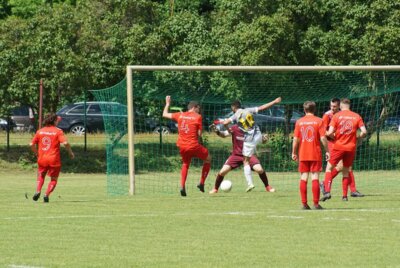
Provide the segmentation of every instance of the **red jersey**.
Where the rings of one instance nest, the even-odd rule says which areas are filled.
[[[322,161],[322,154],[320,142],[320,138],[324,136],[326,131],[322,119],[313,115],[307,115],[297,120],[295,127],[294,136],[299,139],[299,161]]]
[[[234,124],[230,129],[231,134],[232,138],[232,142],[233,146],[232,155],[243,156],[243,150],[244,136],[244,132],[240,129],[238,125]]]
[[[172,119],[178,123],[178,134],[177,147],[182,148],[189,149],[195,147],[199,144],[199,138],[198,131],[202,129],[202,116],[194,112],[179,112],[177,113],[172,113]]]
[[[357,136],[357,130],[365,125],[360,115],[356,113],[349,110],[345,110],[339,112],[334,115],[332,119],[330,124],[335,130],[335,136],[334,149],[342,151],[354,151],[356,148]]]
[[[329,130],[329,126],[332,119],[334,115],[333,111],[331,110],[328,111],[324,114],[322,118],[324,125],[326,128],[326,130]],[[327,138],[328,142],[331,143],[334,141],[334,138],[328,137]]]
[[[47,166],[56,167],[61,166],[60,147],[60,143],[66,142],[66,138],[62,130],[54,126],[48,126],[41,129],[37,131],[31,143],[38,145],[38,164],[45,167]]]

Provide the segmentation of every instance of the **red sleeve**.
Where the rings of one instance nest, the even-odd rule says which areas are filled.
[[[38,133],[36,133],[31,142],[33,144],[38,144],[39,142],[39,138]]]
[[[324,122],[322,120],[321,123],[319,127],[319,131],[320,137],[324,137],[326,132],[326,126]]]
[[[323,125],[325,128],[326,129],[330,128],[329,127],[329,116],[326,114],[324,114],[322,118],[323,124]]]
[[[337,122],[337,118],[339,118],[335,115],[334,115],[329,125],[330,126],[332,126],[335,130],[336,128]]]
[[[361,117],[360,115],[358,122],[358,128],[360,128],[365,125],[362,118]]]
[[[180,116],[181,113],[179,112],[175,113],[172,113],[172,120],[176,121],[177,123]]]
[[[58,139],[59,143],[63,143],[67,141],[67,140],[63,132],[64,131],[60,131],[58,134]]]

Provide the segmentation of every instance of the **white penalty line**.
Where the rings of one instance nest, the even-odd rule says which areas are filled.
[[[12,268],[44,268],[41,266],[36,266],[22,265],[18,265],[12,264],[7,267]]]

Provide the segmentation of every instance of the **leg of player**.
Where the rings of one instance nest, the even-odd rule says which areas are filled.
[[[324,209],[323,208],[319,203],[320,196],[319,177],[319,173],[321,172],[312,172],[311,174],[312,184],[313,202],[314,208],[318,210]]]
[[[40,197],[42,188],[45,180],[46,172],[47,171],[38,171],[37,180],[37,184],[36,191],[32,198],[35,201],[37,201],[39,198]]]
[[[309,173],[307,172],[301,172],[299,188],[300,190],[300,194],[302,205],[302,209],[305,210],[309,210],[311,209],[308,204],[307,199],[307,184]]]
[[[183,157],[183,161],[181,171],[181,183],[180,181],[181,187],[180,192],[181,196],[186,196],[186,192],[185,187],[187,177],[189,168],[190,167],[191,159],[186,157]]]
[[[216,178],[214,188],[208,193],[210,194],[214,194],[218,193],[218,190],[225,176],[230,172],[231,168],[229,165],[224,165],[219,172]]]
[[[253,166],[253,170],[259,174],[259,176],[263,183],[267,192],[275,192],[275,189],[269,185],[268,177],[267,176],[265,171],[262,167],[261,164],[256,164]]]
[[[349,194],[353,197],[364,197],[364,194],[363,194],[358,191],[357,192],[356,185],[354,175],[352,168],[353,167],[350,167],[349,172],[349,183],[351,194]]]
[[[347,194],[348,194],[349,178],[349,167],[343,166],[342,175],[343,173],[342,185],[343,191],[343,195],[342,200],[344,201],[348,201]]]
[[[244,175],[246,179],[248,187],[247,186],[246,192],[249,192],[255,188],[252,177],[251,169],[249,161],[249,157],[244,157],[244,162],[243,160],[244,168]]]
[[[324,178],[322,193],[323,191],[323,196],[320,201],[325,201],[331,198],[331,194],[330,193],[332,181],[332,177],[331,173],[334,168],[334,167],[329,161],[327,164],[325,175],[325,180]]]
[[[56,187],[58,179],[58,177],[51,177],[51,181],[49,183],[45,194],[43,198],[44,202],[49,202],[49,197],[52,192],[53,192]]]
[[[210,170],[211,164],[211,155],[208,154],[208,155],[205,161],[204,159],[202,170],[200,181],[198,185],[197,184],[198,189],[202,192],[204,192],[204,187],[205,181],[207,177]]]

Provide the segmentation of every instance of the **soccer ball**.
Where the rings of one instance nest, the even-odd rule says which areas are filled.
[[[227,192],[231,191],[232,187],[232,182],[229,180],[226,180],[222,181],[222,182],[220,186],[220,188],[223,192]]]

